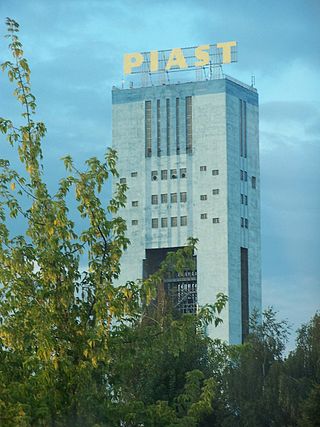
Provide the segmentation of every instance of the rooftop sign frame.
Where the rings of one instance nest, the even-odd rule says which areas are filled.
[[[229,41],[220,43],[203,45],[183,48],[175,48],[167,50],[144,52],[140,53],[136,52],[124,55],[124,75],[141,74],[154,74],[192,70],[212,66],[214,67],[233,62],[237,62],[237,41]]]

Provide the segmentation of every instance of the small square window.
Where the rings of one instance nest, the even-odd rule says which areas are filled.
[[[187,200],[187,193],[185,192],[181,192],[180,195],[180,202],[186,202]]]
[[[158,218],[153,218],[152,221],[152,228],[158,228]]]
[[[200,200],[205,201],[203,200],[207,200],[207,195],[200,195]]]
[[[137,174],[139,173],[135,172],[131,172],[131,177],[137,177]]]
[[[171,179],[177,179],[177,170],[175,169],[171,169],[170,171],[170,175]]]
[[[126,178],[120,178],[120,184],[125,184],[126,182]]]
[[[132,201],[132,207],[138,207],[138,201]]]
[[[158,179],[158,171],[152,171],[151,174],[151,178],[154,182],[155,181]]]
[[[245,218],[245,228],[248,228],[248,220],[249,219]]]
[[[254,189],[256,189],[256,177],[254,176],[252,176],[251,180],[253,190]]]
[[[186,168],[181,168],[180,171],[180,178],[186,178],[187,172]]]
[[[171,227],[177,227],[177,217],[171,217]]]
[[[161,180],[167,180],[168,172],[167,170],[161,170]]]
[[[213,224],[214,222],[215,224],[220,222],[219,219],[220,218],[213,218],[212,220]]]
[[[168,225],[168,218],[164,217],[166,218],[161,218],[161,226],[162,228],[166,228]]]
[[[171,203],[177,203],[177,193],[171,193],[170,198]]]
[[[219,170],[215,169],[217,170],[212,170],[212,175],[219,175]]]
[[[183,226],[187,226],[187,216],[181,216],[180,219],[180,225]]]
[[[201,219],[207,219],[207,213],[202,213],[200,216]]]
[[[138,224],[138,220],[132,220],[131,222],[133,226],[139,225]]]
[[[200,166],[200,171],[202,172],[207,170],[207,166]]]
[[[213,189],[212,192],[213,195],[218,195],[219,193],[219,189]]]
[[[161,194],[161,203],[167,203],[168,201],[168,195],[166,194]]]
[[[153,205],[158,204],[158,195],[152,195],[151,198],[151,202]]]

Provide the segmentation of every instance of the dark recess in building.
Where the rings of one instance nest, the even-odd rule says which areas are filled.
[[[249,311],[248,288],[248,249],[241,247],[241,312],[242,334],[242,342],[244,342],[249,332]]]
[[[185,271],[179,274],[176,272],[168,272],[168,274],[164,281],[165,290],[170,299],[172,304],[175,309],[182,313],[197,313],[197,282],[196,259],[194,255],[195,269],[190,269],[187,265]],[[169,252],[175,252],[182,247],[172,247],[170,248],[146,249],[146,257],[143,261],[143,277],[146,278],[157,271]]]

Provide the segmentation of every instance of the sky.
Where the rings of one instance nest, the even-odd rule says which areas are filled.
[[[21,39],[32,71],[32,85],[38,106],[38,119],[46,122],[48,133],[45,142],[45,163],[48,179],[53,187],[63,172],[62,163],[57,159],[69,153],[79,164],[92,155],[102,157],[106,147],[111,145],[111,89],[113,85],[121,86],[123,77],[122,60],[124,53],[167,49],[236,40],[238,44],[238,62],[224,66],[224,73],[250,84],[253,75],[260,100],[260,138],[263,307],[272,306],[279,312],[279,318],[289,320],[293,332],[303,323],[308,321],[320,306],[320,85],[319,80],[320,58],[319,52],[320,36],[320,0],[246,0],[180,0],[147,1],[137,0],[0,0],[0,34],[6,34],[5,17],[10,17],[19,22]],[[17,118],[19,111],[11,96],[13,88],[0,75],[0,117]],[[0,142],[0,157],[13,158],[13,153],[2,138]],[[7,40],[0,38],[0,61],[8,59]],[[289,349],[293,347],[294,333],[289,344]]]

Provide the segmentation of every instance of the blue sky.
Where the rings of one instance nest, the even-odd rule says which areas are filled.
[[[273,305],[280,313],[280,318],[287,318],[293,325],[293,330],[308,320],[320,306],[320,86],[319,80],[320,2],[316,0],[250,1],[178,0],[165,1],[121,0],[0,0],[0,32],[5,33],[5,18],[9,16],[17,20],[21,27],[21,36],[32,71],[33,91],[37,97],[40,119],[47,123],[48,133],[45,143],[46,166],[49,180],[54,184],[64,171],[58,160],[63,155],[70,154],[79,162],[92,155],[102,156],[105,149],[111,142],[111,85],[122,85],[122,55],[127,52],[167,49],[234,40],[238,41],[238,63],[224,66],[224,72],[249,84],[254,74],[260,99],[261,195],[262,218],[263,306]],[[12,89],[2,76],[0,82],[0,116],[16,117],[18,111],[10,96]],[[0,44],[0,61],[7,59],[6,39],[1,39]],[[12,153],[1,139],[0,157],[12,157]]]

